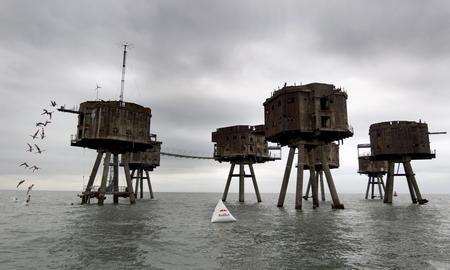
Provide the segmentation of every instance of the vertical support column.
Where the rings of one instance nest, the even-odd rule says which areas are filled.
[[[225,202],[227,198],[229,188],[231,181],[235,166],[235,162],[234,164],[232,161],[229,173],[226,184],[222,198],[222,201]]]
[[[382,182],[382,176],[378,176],[377,179],[378,181],[377,182],[379,193],[380,200],[381,199],[383,199],[383,192],[381,184]]]
[[[118,162],[119,159],[118,154],[114,154],[113,157],[113,197],[113,202],[114,204],[118,204],[118,200],[119,198],[117,193],[119,190],[118,184],[119,166]]]
[[[310,176],[309,180],[311,183],[312,194],[313,204],[313,208],[319,207],[318,190],[318,184],[316,176],[315,167],[315,157],[314,152],[315,148],[309,148],[308,151],[309,159],[310,167],[309,165]],[[324,147],[321,147],[321,150],[324,151]]]
[[[151,183],[149,173],[146,169],[145,173],[146,172],[148,186],[150,195],[150,199],[154,199],[154,196]]]
[[[135,195],[133,192],[132,182],[130,172],[129,166],[128,162],[124,162],[123,167],[124,165],[124,171],[127,184],[127,190],[129,193],[130,202],[131,204],[135,204]]]
[[[333,205],[332,203],[332,208],[335,209],[344,209],[344,205],[340,203],[339,199],[330,170],[329,166],[327,153],[325,152],[324,147],[321,147],[321,152],[320,150],[321,156],[321,161],[325,175],[332,199]]]
[[[418,185],[416,181],[414,173],[411,166],[410,161],[405,161],[407,162],[403,162],[404,170],[405,168],[405,173],[407,177],[411,183],[415,191],[418,203],[420,204],[424,204],[428,202],[428,200],[422,198]]]
[[[370,190],[371,176],[369,175],[367,186],[365,195],[365,199],[368,199],[369,191]]]
[[[141,169],[141,176],[139,182],[140,180],[140,198],[143,199],[143,177],[144,179],[143,173],[143,169]]]
[[[251,173],[252,180],[256,195],[258,203],[259,202],[263,201],[261,199],[261,197],[259,191],[259,189],[257,183],[256,178],[253,167],[252,165],[254,164],[250,163],[248,164],[250,171],[250,175]]]
[[[285,170],[282,184],[281,188],[277,205],[277,207],[283,207],[287,189],[288,184],[292,166],[294,156],[295,152],[295,147],[290,147],[289,152],[288,158]]]
[[[103,151],[99,150],[98,153],[91,172],[88,183],[86,187],[85,191],[82,196],[82,200],[81,204],[83,204],[87,203],[89,198],[90,198],[90,194],[93,184],[95,180],[96,175],[98,171],[99,165],[100,165],[103,154]]]
[[[239,202],[244,202],[244,191],[245,181],[244,183],[245,177],[244,165],[245,164],[241,163],[239,165]]]
[[[299,144],[298,148],[297,167],[297,181],[296,185],[295,204],[295,209],[301,210],[302,208],[302,203],[303,183],[304,162],[303,159],[304,149],[304,145]]]
[[[393,194],[394,178],[394,172],[395,162],[393,161],[388,161],[388,170],[386,183],[386,187],[384,201],[382,202],[387,203],[392,203]]]
[[[134,193],[136,197],[137,197],[139,185],[140,174],[140,170],[139,169],[133,170],[133,176],[136,171],[137,172],[135,177],[134,178],[135,186]],[[133,177],[131,179],[132,183],[133,181]]]
[[[106,185],[109,169],[111,153],[106,151],[103,163],[103,171],[101,183],[99,190],[98,199],[98,205],[103,205],[103,203],[105,199]]]
[[[304,200],[308,200],[311,187],[311,182],[308,180],[307,188],[304,197],[303,195]]]
[[[321,193],[321,200],[324,201],[326,200],[325,193],[324,183],[323,178],[323,171],[321,171],[323,170],[319,171],[318,175],[320,183]]]
[[[375,192],[374,194],[375,190],[375,177],[372,177],[371,186],[371,199],[374,199],[375,197]]]

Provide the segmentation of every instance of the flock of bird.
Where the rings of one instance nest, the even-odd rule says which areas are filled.
[[[47,117],[44,121],[35,123],[37,129],[31,136],[33,143],[27,143],[26,151],[32,153],[38,154],[42,154],[45,150],[40,147],[37,143],[34,143],[34,141],[38,139],[43,140],[46,138],[45,129],[46,126],[51,123],[53,111],[51,111],[48,109],[44,108],[41,115]],[[31,167],[26,161],[19,164],[19,166],[32,171],[34,173],[40,170],[41,168],[33,164]],[[27,202],[29,202],[31,189],[35,186],[32,184],[28,187],[27,194]],[[21,185],[27,181],[22,178],[18,183],[16,187],[18,189],[20,185]],[[51,101],[50,104],[53,109],[58,105],[55,101]]]

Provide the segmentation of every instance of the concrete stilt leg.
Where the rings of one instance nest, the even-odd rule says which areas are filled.
[[[252,164],[253,163],[249,163],[248,166],[249,166],[250,172],[252,179],[253,185],[255,190],[256,198],[257,196],[257,201],[260,202],[262,201],[261,198],[259,191],[259,189],[257,183],[256,178]]]
[[[304,162],[303,160],[304,148],[304,146],[299,144],[298,149],[297,170],[297,181],[296,185],[295,204],[295,209],[301,210],[302,208],[302,203],[303,183]]]
[[[99,166],[100,165],[103,154],[103,151],[98,151],[97,157],[94,163],[93,168],[90,175],[88,183],[86,187],[85,191],[82,196],[82,200],[81,204],[83,204],[88,203],[88,202],[90,198],[90,194]]]
[[[416,181],[414,173],[411,166],[410,161],[405,161],[407,162],[403,162],[404,167],[407,178],[409,178],[409,180],[414,188],[416,194],[417,200],[419,204],[424,204],[428,202],[428,200],[422,198],[418,185]]]
[[[375,197],[375,177],[370,178],[372,179],[371,184],[371,199],[374,199]]]
[[[308,182],[305,194],[303,197],[304,200],[308,200],[311,187],[311,181],[308,180]]]
[[[139,185],[140,173],[140,169],[136,169],[138,170],[134,170],[132,171],[136,173],[134,178],[135,182],[134,193],[136,196],[136,198],[139,190]],[[133,177],[132,180],[133,182]]]
[[[126,161],[123,166],[124,166],[124,171],[127,184],[127,190],[129,193],[130,202],[131,204],[135,204],[135,194],[133,193],[132,182],[130,172],[129,165]]]
[[[104,199],[105,201],[106,186],[109,169],[111,153],[106,151],[105,156],[103,163],[103,171],[101,183],[99,190],[98,199],[98,205],[103,205]]]
[[[311,182],[312,195],[313,203],[313,208],[319,207],[318,188],[318,184],[316,180],[316,176],[315,167],[313,163],[310,161],[315,161],[314,148],[310,148],[309,150],[308,148],[308,152],[310,163],[311,163],[309,167],[310,175],[309,181]]]
[[[144,176],[143,175],[143,170],[141,170],[140,185],[140,199],[143,199],[143,180]]]
[[[227,198],[228,192],[232,177],[233,173],[234,173],[235,163],[231,163],[231,165],[229,173],[226,184],[222,198],[222,201],[225,202]]]
[[[369,176],[368,181],[368,182],[366,190],[365,199],[368,199],[370,187],[371,180],[371,176]]]
[[[150,199],[154,199],[154,196],[151,183],[149,173],[150,172],[146,171],[147,181],[148,186],[150,195]]]
[[[377,182],[379,193],[380,200],[381,199],[383,199],[383,192],[381,184],[382,180],[382,176],[378,176],[377,179],[378,181]]]
[[[335,209],[344,209],[344,205],[340,203],[338,195],[334,183],[329,167],[327,153],[325,153],[323,146],[320,152],[321,152],[321,161],[324,172],[330,192],[330,194],[332,198],[332,203],[333,201],[332,208]]]
[[[323,171],[321,171],[323,170],[319,171],[318,175],[320,183],[321,193],[321,200],[324,201],[326,200],[325,194],[325,190],[323,178]]]
[[[386,187],[384,201],[382,202],[387,203],[392,203],[393,194],[394,178],[394,170],[395,164],[393,161],[389,161],[388,164],[388,171],[386,183]]]
[[[245,164],[241,163],[239,165],[239,202],[244,202],[244,196],[245,190],[244,192],[245,182],[245,176],[244,165]]]
[[[295,152],[295,147],[290,147],[288,158],[285,170],[282,184],[281,188],[277,205],[277,207],[283,207],[287,189],[288,184],[292,166],[294,156]]]
[[[118,204],[119,200],[119,198],[117,194],[116,194],[119,190],[118,184],[119,166],[118,161],[119,159],[118,154],[114,154],[113,157],[113,197],[113,202],[114,204]]]

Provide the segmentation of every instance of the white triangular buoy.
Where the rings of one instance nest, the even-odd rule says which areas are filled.
[[[211,221],[212,223],[227,222],[235,222],[236,220],[232,215],[224,204],[220,199],[216,206],[212,216]]]

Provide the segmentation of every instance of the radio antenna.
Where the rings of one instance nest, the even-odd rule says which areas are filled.
[[[125,42],[123,44],[123,59],[122,70],[121,87],[120,98],[120,103],[123,104],[123,98],[125,82],[125,78],[126,62],[127,49],[129,45],[129,43]]]

